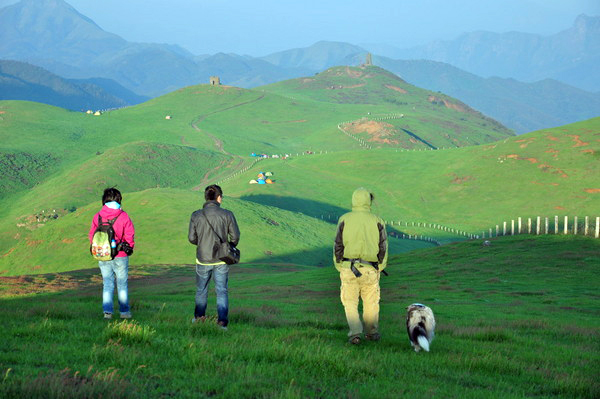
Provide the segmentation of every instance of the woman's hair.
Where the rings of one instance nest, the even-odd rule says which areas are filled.
[[[103,205],[109,202],[115,201],[116,202],[120,204],[122,200],[122,196],[119,190],[113,187],[109,188],[105,188],[102,198],[102,203]]]
[[[205,188],[205,200],[209,201],[214,200],[216,200],[219,196],[223,197],[223,193],[221,187],[215,184],[211,185],[210,185]]]

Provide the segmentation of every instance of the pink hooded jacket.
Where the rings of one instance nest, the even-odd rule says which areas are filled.
[[[93,219],[89,234],[90,244],[94,234],[98,225],[98,215],[100,215],[103,221],[111,220],[118,216],[117,220],[113,223],[113,228],[115,232],[115,239],[117,244],[125,240],[134,249],[134,236],[135,232],[133,224],[127,213],[120,209],[113,209],[104,205],[101,210],[101,211],[95,214]],[[124,251],[119,251],[116,257],[123,257],[128,256]]]

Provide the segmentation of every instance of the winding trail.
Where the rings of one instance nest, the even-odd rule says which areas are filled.
[[[241,169],[245,163],[244,159],[241,156],[227,152],[224,148],[222,140],[210,133],[199,128],[198,124],[200,123],[208,117],[212,115],[226,111],[262,100],[265,96],[264,93],[257,98],[239,103],[234,105],[199,116],[190,123],[190,124],[195,130],[208,136],[213,141],[214,145],[219,152],[231,157],[230,162],[226,164],[225,159],[215,168],[205,173],[200,184],[192,189],[196,191],[202,189],[205,184],[209,182],[209,176],[220,169],[228,168],[231,167],[235,169]]]
[[[191,122],[191,126],[196,130],[207,135],[213,141],[216,148],[221,152],[227,155],[238,157],[238,156],[225,151],[222,140],[219,139],[215,136],[205,131],[201,130],[197,125],[204,120],[209,116],[222,112],[256,102],[261,100],[266,96],[263,94],[255,99],[236,104],[231,106],[202,115],[198,116],[195,120]]]

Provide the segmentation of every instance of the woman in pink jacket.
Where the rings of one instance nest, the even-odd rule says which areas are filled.
[[[102,201],[103,207],[93,218],[89,234],[90,244],[98,225],[100,216],[103,222],[115,219],[113,225],[117,247],[120,250],[113,260],[107,261],[99,261],[99,265],[103,279],[103,310],[105,319],[111,319],[113,311],[113,299],[116,275],[118,299],[120,316],[123,320],[131,318],[128,296],[128,257],[132,254],[134,245],[134,226],[128,214],[121,209],[121,205],[122,197],[120,191],[115,188],[108,188],[104,190]]]

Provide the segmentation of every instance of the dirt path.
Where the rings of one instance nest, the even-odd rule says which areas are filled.
[[[244,165],[244,161],[241,156],[229,153],[224,148],[223,141],[210,133],[199,128],[198,124],[204,120],[209,116],[232,109],[256,102],[261,100],[266,96],[263,94],[255,99],[243,102],[235,105],[211,112],[207,114],[198,116],[195,120],[191,122],[191,126],[197,131],[206,135],[212,140],[216,149],[220,152],[231,157],[229,164],[225,165],[225,159],[215,168],[205,173],[200,184],[192,189],[194,190],[201,190],[209,180],[209,176],[220,169],[232,166],[239,169]]]
[[[263,94],[255,99],[247,101],[228,107],[218,110],[209,113],[204,115],[200,115],[197,119],[192,122],[191,125],[194,129],[207,135],[213,141],[215,146],[217,150],[227,155],[236,156],[224,150],[223,146],[223,142],[215,136],[207,132],[200,129],[197,125],[209,116],[232,109],[249,104],[262,100],[266,96]]]

